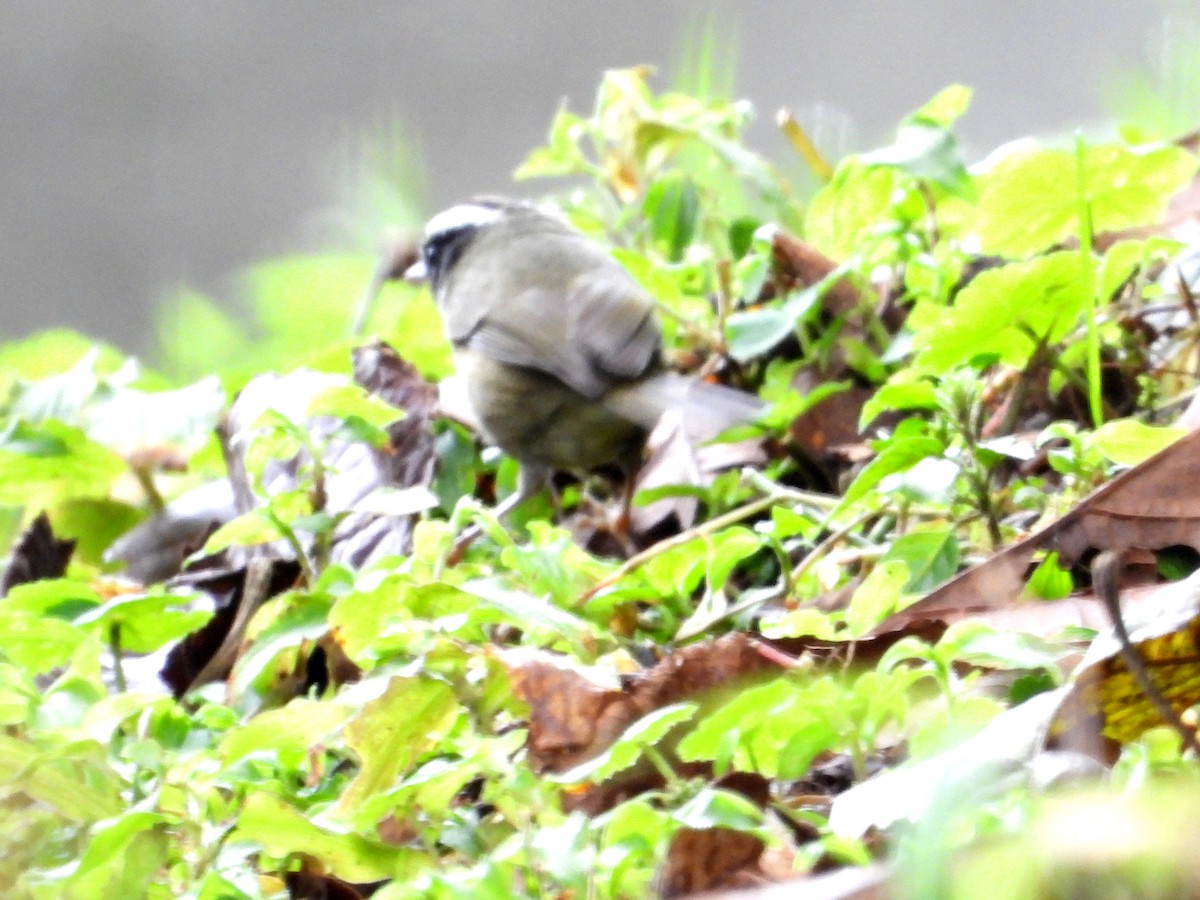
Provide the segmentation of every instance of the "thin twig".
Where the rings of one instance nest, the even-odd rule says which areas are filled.
[[[227,418],[223,418],[216,426],[215,431],[228,477],[233,493],[235,510],[241,516],[257,506],[257,502],[244,463],[244,458],[232,448],[232,436]]]
[[[1122,562],[1121,554],[1111,551],[1105,551],[1098,555],[1092,565],[1092,577],[1093,585],[1108,614],[1128,670],[1165,721],[1180,735],[1186,747],[1200,757],[1200,743],[1194,730],[1189,728],[1173,705],[1169,702],[1154,683],[1141,653],[1131,640],[1122,616],[1120,607],[1119,584]]]
[[[765,496],[736,508],[722,515],[699,524],[670,538],[661,541],[630,558],[616,570],[579,596],[577,603],[582,604],[603,590],[613,585],[642,566],[670,550],[683,545],[697,538],[706,536],[766,510],[778,502],[778,496]]]

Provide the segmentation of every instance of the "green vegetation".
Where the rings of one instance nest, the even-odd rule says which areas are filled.
[[[942,769],[918,803],[899,789],[871,806],[875,831],[836,826],[836,796],[907,759],[945,759],[993,722],[1063,685],[1092,633],[1079,622],[1038,625],[1039,602],[1087,588],[1087,572],[1046,552],[1027,576],[1027,618],[1012,626],[963,617],[882,637],[881,623],[963,570],[1074,507],[1095,487],[1179,436],[1165,428],[1196,376],[1195,300],[1164,265],[1184,248],[1162,226],[1168,203],[1200,170],[1195,152],[1171,143],[1030,144],[969,167],[953,135],[971,91],[952,85],[904,120],[890,145],[838,161],[815,196],[798,197],[776,166],[741,142],[749,104],[652,90],[647,69],[608,72],[589,115],[562,109],[515,177],[569,180],[552,201],[579,227],[607,246],[659,301],[671,355],[682,367],[740,383],[768,400],[769,461],[698,484],[645,491],[640,501],[696,499],[699,525],[638,537],[643,552],[627,562],[569,531],[590,502],[574,484],[564,491],[565,520],[538,506],[511,531],[489,516],[491,503],[512,489],[514,466],[482,451],[459,423],[433,422],[436,475],[340,509],[329,491],[344,445],[388,448],[388,425],[406,415],[353,383],[351,318],[376,261],[338,254],[264,262],[246,278],[254,323],[235,324],[201,296],[180,295],[161,318],[161,364],[153,372],[71,333],[46,334],[0,347],[0,537],[15,559],[17,537],[44,510],[55,535],[78,542],[64,575],[16,585],[0,605],[0,883],[8,897],[308,897],[322,879],[382,886],[373,897],[644,897],[661,888],[701,887],[696,857],[731,852],[730,872],[758,864],[773,879],[883,857],[899,866],[894,889],[915,896],[976,896],[950,860],[988,871],[970,850],[987,838],[994,856],[1035,852],[1004,843],[1049,815],[1034,778],[1001,779],[1019,753]],[[241,423],[246,481],[258,502],[208,537],[203,549],[248,578],[235,552],[272,542],[298,571],[248,615],[228,673],[177,698],[151,680],[133,680],[138,656],[174,646],[212,618],[204,584],[131,586],[103,553],[118,536],[184,490],[227,473],[215,429],[234,394],[264,372],[320,372],[311,397]],[[389,281],[367,327],[432,381],[453,368],[436,310],[424,289]],[[1192,791],[1196,765],[1170,730],[1144,730],[1118,746],[1112,779],[1132,793],[1171,775]],[[354,513],[416,518],[404,551],[357,564],[337,555],[340,529]],[[448,563],[455,532],[476,521],[485,532],[456,566]],[[658,693],[620,681],[644,669],[667,682]],[[828,264],[814,275],[796,262],[799,247]],[[751,840],[745,859],[727,848],[731,832]],[[652,667],[666,657],[681,661],[675,676]],[[1184,317],[1164,327],[1146,308]],[[299,460],[280,489],[279,466]]]

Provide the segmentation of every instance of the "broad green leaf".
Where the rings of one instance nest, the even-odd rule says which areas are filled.
[[[956,649],[955,658],[968,663],[994,668],[1030,669],[1058,667],[1059,662],[1073,655],[1076,650],[1068,645],[1048,641],[1033,635],[1024,634],[1017,631],[997,631],[985,626],[969,630],[967,636],[952,638]]]
[[[921,371],[939,374],[982,354],[996,354],[1004,365],[1020,368],[1027,364],[1041,339],[1053,346],[1077,326],[1091,296],[1081,272],[1078,252],[1062,251],[984,271],[964,288],[951,309],[917,304],[909,323],[915,330],[916,365]]]
[[[563,637],[575,645],[588,643],[596,636],[596,630],[589,622],[540,598],[507,587],[496,579],[469,581],[462,589],[485,604],[503,613],[508,620],[522,627],[537,628]]]
[[[125,786],[110,772],[107,778],[90,778],[85,782],[79,777],[83,765],[62,754],[43,751],[21,738],[0,734],[0,773],[0,784],[17,789],[50,806],[71,820],[88,823],[115,816],[126,807],[119,794]]]
[[[956,573],[960,558],[958,540],[953,529],[946,528],[926,531],[914,531],[896,537],[881,559],[884,563],[896,560],[903,561],[908,568],[909,578],[903,589],[905,593],[920,594],[929,592]]]
[[[671,172],[656,180],[647,191],[642,204],[643,213],[646,217],[651,235],[669,261],[678,261],[694,238],[697,230],[699,211],[699,196],[694,183],[683,172]]]
[[[1080,203],[1075,152],[1063,150],[1038,148],[1014,152],[998,162],[992,170],[979,177],[981,192],[974,231],[983,252],[1018,257],[1037,253],[1078,233]],[[1171,198],[1190,182],[1199,167],[1196,156],[1177,146],[1130,147],[1118,143],[1087,147],[1084,154],[1084,189],[1091,213],[1095,234],[1159,223]]]
[[[731,357],[743,362],[766,353],[795,332],[797,325],[818,309],[822,295],[843,273],[839,268],[834,273],[807,287],[788,296],[780,306],[766,306],[730,315],[726,324],[726,341]]]
[[[763,809],[741,794],[715,787],[706,787],[672,813],[672,819],[684,827],[695,829],[727,828],[733,830],[754,832],[762,830],[765,824],[765,814]]]
[[[914,117],[902,125],[893,145],[860,155],[859,162],[869,166],[890,166],[905,172],[919,180],[931,182],[960,197],[972,200],[975,192],[969,175],[959,152],[956,139],[948,127]]]
[[[160,869],[167,857],[169,837],[164,827],[169,821],[165,815],[146,811],[131,811],[109,822],[98,823],[77,867],[65,884],[66,896],[73,898],[113,897],[142,897],[151,883],[161,878]]]
[[[108,498],[92,497],[79,497],[69,499],[48,511],[52,528],[56,537],[76,541],[72,559],[80,560],[95,566],[103,565],[103,554],[114,541],[144,518],[144,512],[129,504]]]
[[[0,434],[0,506],[22,506],[45,507],[72,498],[106,496],[116,477],[126,470],[125,462],[114,452],[87,438],[80,429],[52,421]]]
[[[850,504],[864,496],[889,475],[906,471],[923,459],[939,456],[946,448],[939,439],[928,436],[915,436],[892,439],[873,460],[864,467],[843,495],[843,504]]]
[[[875,228],[894,220],[893,195],[899,175],[893,168],[867,165],[852,157],[838,166],[833,179],[813,197],[805,215],[805,237],[818,249],[835,260],[848,260],[863,253],[865,240]]]
[[[333,874],[347,881],[360,883],[388,879],[411,879],[434,862],[426,853],[406,847],[389,846],[353,833],[336,832],[317,826],[305,815],[277,796],[260,792],[249,795],[238,818],[238,823],[229,840],[246,840],[259,844],[271,855],[281,858],[302,853],[320,860]]]
[[[844,694],[825,678],[808,686],[788,678],[779,678],[765,684],[744,689],[728,702],[704,718],[678,745],[679,756],[686,761],[714,760],[727,755],[730,742],[734,748],[730,760],[734,769],[787,779],[802,777],[818,754],[838,745],[838,732],[821,708]]]
[[[25,613],[4,611],[0,608],[0,631],[4,636],[0,651],[0,658],[6,658],[30,675],[44,674],[66,663],[88,637],[84,631],[65,621],[55,618],[45,618]]]
[[[905,587],[910,578],[910,571],[906,562],[899,559],[882,560],[873,568],[865,580],[855,589],[846,609],[846,625],[852,638],[859,638],[864,636],[896,609]]]
[[[1092,445],[1109,460],[1120,465],[1133,466],[1164,450],[1187,433],[1186,429],[1176,427],[1152,426],[1131,418],[1106,421],[1094,434]]]
[[[181,288],[159,305],[156,317],[157,351],[155,355],[169,372],[182,379],[198,379],[211,374],[226,375],[232,367],[248,366],[256,354],[256,346],[244,323],[238,321],[209,298],[189,288]]]
[[[348,383],[338,386],[332,386],[315,394],[310,400],[305,415],[312,417],[326,415],[345,419],[357,417],[378,428],[382,428],[404,418],[404,412],[365,390],[356,384]]]
[[[74,624],[83,629],[95,633],[100,640],[107,642],[112,638],[114,628],[119,630],[119,641],[123,651],[135,653],[150,653],[202,627],[213,615],[210,611],[185,608],[196,600],[193,596],[156,593],[117,596],[75,618]]]
[[[67,329],[51,329],[36,333],[21,340],[0,344],[0,397],[7,397],[16,380],[34,381],[63,373],[75,367],[86,357],[94,354],[96,371],[107,374],[117,371],[125,363],[125,356],[117,350],[92,338]]]
[[[352,714],[352,710],[335,702],[295,698],[285,706],[259,713],[247,722],[227,732],[222,738],[217,748],[225,768],[231,767],[247,756],[257,753],[268,752],[276,756],[284,767],[298,769],[305,757],[313,747],[326,741],[343,726]]]
[[[296,649],[306,642],[316,641],[329,631],[328,614],[332,603],[328,597],[319,593],[297,592],[286,593],[272,601],[279,611],[278,615],[255,634],[253,643],[238,659],[232,674],[231,685],[234,695],[241,695],[264,680],[269,680],[270,665],[285,651]]]
[[[1047,600],[1055,600],[1069,596],[1074,588],[1074,580],[1070,571],[1060,565],[1057,552],[1050,552],[1031,574],[1027,583],[1027,591],[1035,597]]]
[[[934,384],[928,380],[923,379],[915,381],[895,381],[882,385],[864,404],[859,421],[860,429],[865,427],[884,411],[907,411],[917,409],[937,409],[937,395]]]
[[[952,84],[941,90],[930,100],[913,114],[911,117],[929,121],[943,127],[950,127],[968,110],[973,94],[972,89],[961,84]]]
[[[429,677],[392,677],[384,694],[365,705],[345,726],[345,742],[360,760],[360,770],[344,792],[337,806],[338,816],[350,818],[368,797],[392,787],[398,777],[407,772],[438,746],[456,723],[461,710],[453,691],[446,683]]]
[[[83,410],[83,425],[90,438],[127,456],[141,450],[174,447],[188,455],[197,451],[207,443],[227,402],[225,393],[216,377],[209,377],[177,390],[149,392],[127,387],[104,390]]]
[[[203,549],[206,555],[214,554],[230,546],[256,546],[282,539],[283,534],[278,524],[269,517],[266,510],[260,508],[251,510],[236,517],[220,527],[210,535]]]

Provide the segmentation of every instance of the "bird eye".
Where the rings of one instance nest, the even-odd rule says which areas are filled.
[[[464,226],[433,234],[426,239],[421,250],[424,262],[431,279],[435,285],[444,273],[451,268],[474,232],[474,227]]]

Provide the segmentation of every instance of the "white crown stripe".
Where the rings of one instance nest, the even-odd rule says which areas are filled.
[[[426,239],[441,234],[445,234],[466,227],[478,227],[494,222],[502,216],[501,210],[488,206],[467,203],[456,205],[439,213],[429,220],[425,229]]]

